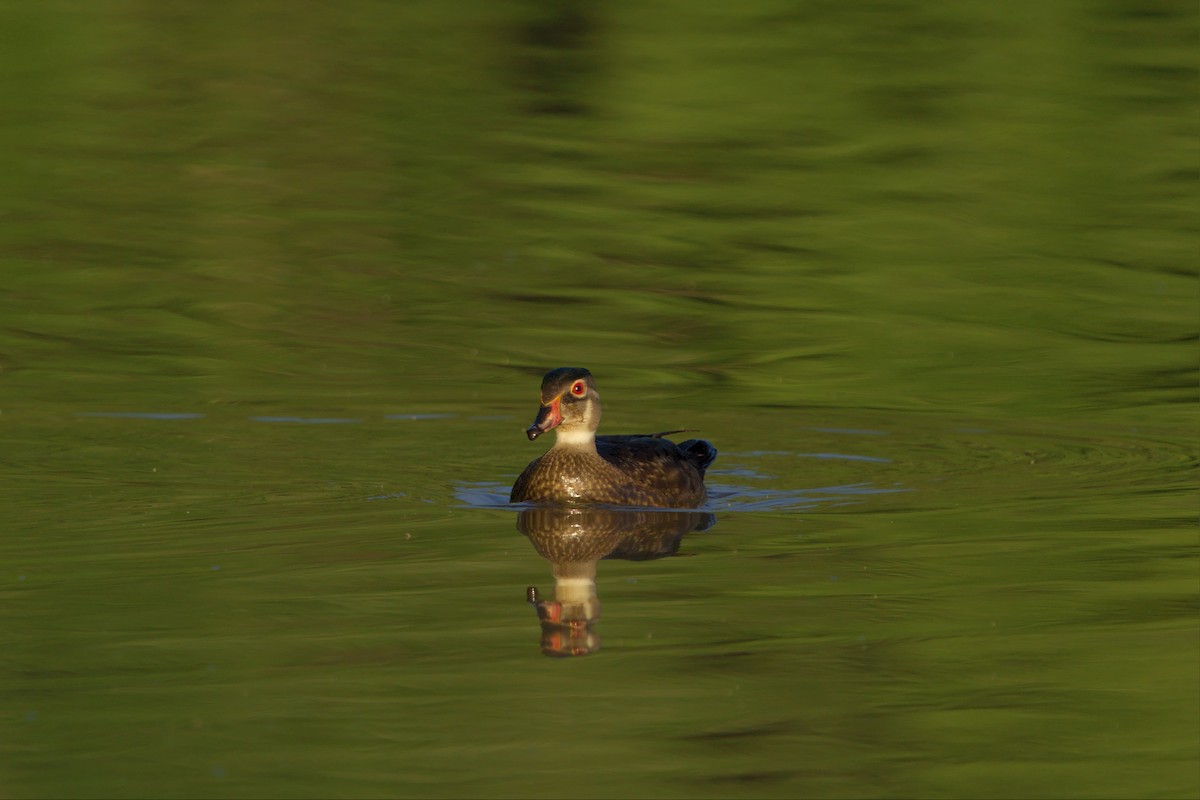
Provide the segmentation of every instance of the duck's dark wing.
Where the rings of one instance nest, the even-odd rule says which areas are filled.
[[[673,507],[692,507],[703,502],[706,495],[701,471],[674,443],[666,439],[646,436],[622,436],[618,437],[596,437],[596,448],[599,455],[619,472],[628,504]]]
[[[663,438],[667,435],[684,431],[668,431],[653,434],[609,435],[596,437],[597,450],[602,457],[622,469],[627,469],[629,464],[641,460],[664,461],[668,463],[679,459],[693,466],[702,478],[706,470],[716,458],[718,451],[708,441],[700,439],[690,439],[678,444]]]

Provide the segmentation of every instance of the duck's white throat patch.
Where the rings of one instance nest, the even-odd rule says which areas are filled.
[[[560,428],[556,431],[556,444],[561,445],[574,446],[585,445],[593,443],[595,435],[594,432],[582,428],[569,430]]]

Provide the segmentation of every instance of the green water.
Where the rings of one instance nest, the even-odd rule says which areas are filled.
[[[0,692],[0,797],[1197,797],[1200,793],[1200,649],[1197,476],[1197,8],[1185,2],[841,3],[192,3],[49,1],[0,4]],[[709,476],[714,524],[596,564],[598,650],[583,658],[545,658],[526,586],[554,593],[554,568],[503,502],[513,479],[546,445],[525,441],[542,371],[562,364],[590,367],[605,397],[605,433],[696,427],[722,451]]]

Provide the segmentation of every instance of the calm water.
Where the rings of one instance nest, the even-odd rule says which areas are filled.
[[[53,2],[0,4],[0,465],[0,797],[1013,797],[1195,797],[1200,795],[1200,580],[1197,487],[1197,12],[1193,3],[728,4],[240,3]],[[512,479],[547,445],[525,441],[542,371],[567,363],[591,368],[606,402],[604,432],[696,428],[719,448],[709,506],[694,516],[521,516],[504,502]],[[572,635],[543,629],[525,591],[547,600],[590,576]]]

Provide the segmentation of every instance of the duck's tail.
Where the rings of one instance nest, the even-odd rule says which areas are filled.
[[[679,449],[690,462],[694,464],[702,476],[718,455],[718,451],[708,441],[700,439],[689,439],[677,445]]]

